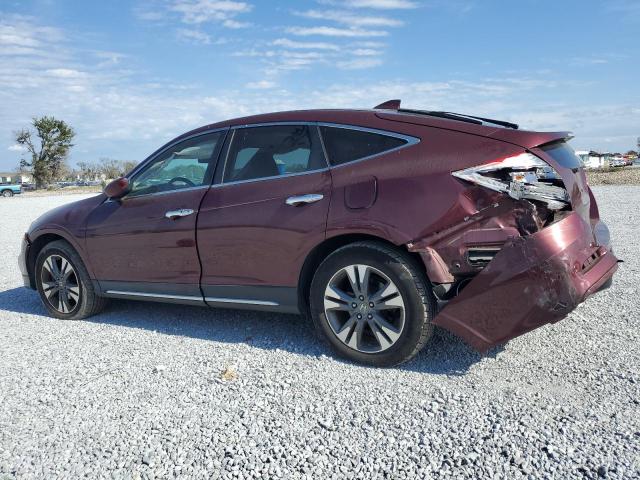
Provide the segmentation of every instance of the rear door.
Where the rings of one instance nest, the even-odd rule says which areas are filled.
[[[220,178],[203,199],[198,219],[197,241],[202,267],[201,286],[207,302],[214,306],[246,306],[293,312],[297,311],[297,288],[299,273],[309,251],[324,239],[331,192],[331,179],[315,124],[278,124],[240,127],[232,131],[223,170],[216,173]]]

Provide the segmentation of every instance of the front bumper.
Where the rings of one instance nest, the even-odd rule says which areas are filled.
[[[599,245],[595,242],[592,227],[574,212],[562,220],[531,235],[517,238],[507,243],[493,259],[464,289],[459,295],[449,302],[435,318],[433,323],[442,327],[459,336],[480,352],[548,323],[556,322],[564,318],[580,303],[610,280],[617,269],[618,261],[607,244]]]
[[[18,259],[18,265],[22,275],[23,279],[23,283],[25,287],[35,289],[35,286],[32,282],[29,273],[27,264],[29,256],[29,251],[31,244],[27,235],[25,234],[22,239],[20,253]]]

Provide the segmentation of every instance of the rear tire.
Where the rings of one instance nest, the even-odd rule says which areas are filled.
[[[77,320],[87,318],[100,312],[106,304],[106,299],[96,294],[90,277],[80,257],[73,247],[65,241],[60,240],[46,244],[37,256],[34,275],[38,292],[45,307],[51,316],[61,319]]]
[[[426,275],[410,255],[379,242],[367,241],[347,245],[330,254],[319,266],[312,281],[310,292],[310,305],[312,317],[317,329],[339,355],[357,362],[379,367],[389,367],[408,361],[418,353],[431,337],[433,328],[431,321],[435,315],[436,303]]]
[[[2,196],[6,198],[12,197],[14,195],[12,190],[3,190],[2,192]]]

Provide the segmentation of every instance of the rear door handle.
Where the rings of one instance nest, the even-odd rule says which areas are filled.
[[[312,203],[317,202],[323,199],[323,194],[306,194],[304,195],[296,196],[292,196],[286,199],[286,204],[290,206],[299,206]]]
[[[174,220],[178,218],[188,216],[193,214],[195,210],[191,209],[179,209],[175,210],[171,210],[165,213],[165,217],[169,219]]]

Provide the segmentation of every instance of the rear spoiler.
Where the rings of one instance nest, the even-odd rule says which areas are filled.
[[[567,131],[561,132],[542,132],[518,130],[498,129],[488,134],[487,136],[493,138],[521,146],[527,149],[538,147],[550,143],[561,141],[567,141],[573,138],[573,134]]]

